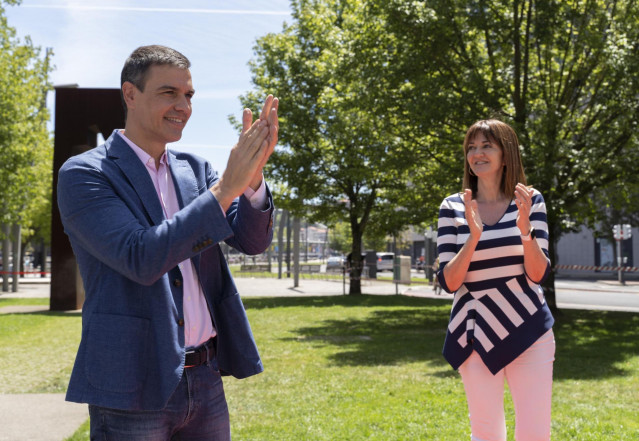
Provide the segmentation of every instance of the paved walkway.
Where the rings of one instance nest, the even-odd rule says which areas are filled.
[[[0,394],[0,441],[61,441],[73,434],[88,417],[87,405],[64,402],[64,394]],[[348,284],[344,285],[341,281],[331,281],[315,279],[300,279],[298,287],[293,287],[293,279],[235,278],[237,287],[243,297],[266,296],[320,296],[341,295],[348,292]],[[407,295],[452,300],[452,295],[444,294],[436,296],[429,285],[396,285],[388,282],[372,281],[363,281],[362,286],[363,293],[373,295],[393,295],[397,293]],[[611,280],[600,281],[557,280],[557,290],[570,288],[588,291],[631,293],[639,294],[639,281],[629,281],[624,287]],[[34,279],[22,281],[19,293],[0,293],[0,298],[48,298],[50,294],[50,281],[46,279]],[[0,314],[46,311],[50,308],[45,306],[15,306],[0,307]]]
[[[63,394],[0,394],[0,441],[61,441],[70,436],[88,419],[88,409],[86,405],[66,402]]]

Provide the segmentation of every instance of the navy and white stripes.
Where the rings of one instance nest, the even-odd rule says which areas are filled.
[[[485,225],[462,286],[456,291],[443,352],[448,362],[456,369],[463,363],[473,350],[477,351],[488,368],[495,374],[522,353],[542,335],[551,328],[554,320],[545,301],[542,289],[539,285],[543,280],[533,281],[525,273],[522,241],[516,222],[518,209],[512,200],[503,216],[495,225]],[[437,276],[443,289],[450,292],[443,273],[443,268],[459,251],[469,237],[470,231],[465,218],[462,194],[455,194],[446,198],[440,206],[437,241],[440,264]],[[538,243],[548,258],[548,232],[545,203],[541,194],[535,190],[533,194],[530,221],[536,231]],[[550,269],[550,260],[543,278],[547,276]]]

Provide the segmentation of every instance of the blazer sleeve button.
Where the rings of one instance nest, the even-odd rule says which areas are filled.
[[[184,326],[184,321],[183,319],[179,319],[177,323],[180,327]]]

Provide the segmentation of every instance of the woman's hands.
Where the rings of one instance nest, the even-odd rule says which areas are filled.
[[[531,231],[530,215],[532,204],[533,189],[528,187],[521,183],[518,183],[515,189],[515,202],[518,209],[518,213],[516,223],[522,235],[526,235]]]
[[[465,207],[465,217],[470,230],[470,236],[466,241],[459,252],[447,263],[443,270],[444,278],[448,287],[451,292],[457,291],[462,284],[466,276],[474,252],[478,243],[483,230],[483,225],[478,208],[477,201],[472,199],[472,190],[466,189],[462,196]]]
[[[533,282],[538,283],[542,280],[548,266],[549,262],[537,240],[522,241],[524,257],[524,266],[526,274]],[[518,209],[518,213],[516,223],[522,235],[525,236],[529,234],[532,227],[530,220],[530,216],[532,204],[533,189],[528,187],[521,183],[518,183],[515,190],[515,202]]]
[[[471,236],[474,238],[479,239],[483,230],[483,224],[479,213],[477,201],[472,199],[472,191],[469,189],[465,189],[463,196],[463,200],[465,207],[465,217],[469,227]]]

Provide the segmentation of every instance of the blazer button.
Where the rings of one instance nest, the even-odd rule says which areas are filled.
[[[178,322],[178,326],[182,327],[183,325],[184,327],[184,321],[183,319],[179,319]]]
[[[183,284],[182,283],[180,279],[175,279],[173,283],[175,285],[173,286],[179,287]]]

